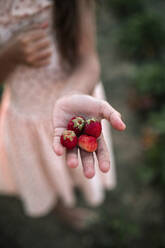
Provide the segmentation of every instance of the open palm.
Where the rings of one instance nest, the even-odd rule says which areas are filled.
[[[53,118],[54,132],[53,148],[55,153],[60,156],[64,154],[65,149],[60,142],[60,138],[63,132],[66,128],[69,120],[74,116],[82,115],[88,117],[95,117],[99,119],[107,119],[115,130],[123,131],[125,129],[125,125],[121,119],[120,113],[115,110],[109,103],[103,100],[99,100],[91,96],[87,95],[76,94],[74,95],[66,96],[58,100],[55,105],[54,108]],[[96,154],[100,170],[103,172],[108,172],[110,167],[109,155],[107,147],[105,143],[103,135],[98,138],[98,148]],[[80,154],[84,171],[84,175],[89,178],[92,178],[95,174],[94,162],[94,158],[93,153],[87,152],[80,149]],[[74,148],[73,150],[66,150],[66,162],[69,167],[74,168],[78,167],[78,148]]]

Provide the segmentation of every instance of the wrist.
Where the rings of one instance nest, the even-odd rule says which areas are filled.
[[[62,93],[60,97],[70,96],[75,95],[81,95],[84,93],[80,91],[78,91],[74,90],[76,91],[72,90],[74,91],[70,91],[62,92]]]
[[[62,89],[60,93],[59,98],[73,95],[80,95],[85,94],[79,89],[74,88],[76,87],[70,87],[72,86],[68,87],[68,85]]]
[[[79,95],[77,96],[83,95],[85,94],[80,91],[75,91],[77,90],[73,91],[64,91],[60,93],[62,94],[59,94],[58,99],[57,97],[54,103],[55,104],[59,105],[58,104],[58,103],[69,98],[69,100],[72,96],[76,96]]]

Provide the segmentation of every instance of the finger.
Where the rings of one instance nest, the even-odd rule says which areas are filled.
[[[50,49],[46,50],[43,50],[45,51],[39,52],[37,55],[31,56],[30,55],[28,59],[27,57],[27,61],[30,63],[34,63],[33,62],[35,63],[36,61],[36,63],[41,61],[42,60],[47,60],[52,54],[52,50]]]
[[[93,153],[91,153],[84,151],[81,149],[80,150],[80,154],[82,162],[84,173],[84,175],[88,178],[90,178],[94,177],[95,173],[94,164],[94,160]]]
[[[24,26],[22,30],[25,32],[36,30],[40,29],[44,29],[48,27],[49,26],[49,22],[47,21],[43,22],[41,22],[29,24],[25,26]]]
[[[116,130],[123,131],[126,127],[126,126],[122,120],[121,117],[120,113],[113,108],[109,103],[103,100],[99,100],[93,97],[88,95],[84,95],[74,94],[70,100],[69,96],[67,100],[65,97],[65,101],[66,105],[64,106],[64,110],[68,111],[68,109],[72,109],[72,113],[74,112],[80,114],[88,116],[95,116],[96,118],[107,119]]]
[[[97,142],[98,140],[98,147],[96,153],[99,166],[100,170],[105,173],[109,171],[110,167],[110,165],[109,152],[103,136],[102,134],[98,139]]]
[[[33,42],[43,39],[45,39],[47,36],[46,32],[40,29],[38,30],[32,30],[27,33],[26,34],[22,39],[22,43],[25,45],[27,45],[31,42]]]
[[[73,148],[75,149],[69,150],[67,152],[66,157],[66,161],[67,165],[71,168],[75,168],[78,167],[78,152],[77,148]]]
[[[53,140],[53,149],[55,153],[59,156],[63,155],[65,150],[65,149],[62,145],[60,140],[61,138],[61,136],[63,132],[65,129],[63,128],[56,128],[54,129]]]
[[[49,39],[47,39],[37,42],[33,48],[32,50],[31,48],[31,52],[33,52],[35,49],[35,51],[38,50],[36,51],[40,50],[47,49],[51,46],[51,43]]]
[[[49,59],[45,59],[47,60],[43,60],[39,62],[35,62],[28,65],[38,68],[42,67],[47,66],[51,63],[51,60]]]
[[[117,111],[107,102],[102,100],[101,102],[100,109],[100,114],[99,114],[101,118],[105,118],[106,119],[111,123],[112,127],[120,131],[121,131],[125,130],[126,126],[124,122],[123,122],[121,118],[121,114]]]
[[[42,28],[40,27],[42,27],[40,23],[34,23],[30,25],[31,24],[29,24],[23,27],[20,31],[21,32],[27,33],[26,32],[37,30]]]
[[[30,56],[36,53],[37,50],[38,52],[44,50],[45,50],[51,47],[51,43],[49,39],[45,39],[41,41],[40,40],[37,42],[30,44],[30,46],[27,46],[25,50],[25,52],[26,56]]]

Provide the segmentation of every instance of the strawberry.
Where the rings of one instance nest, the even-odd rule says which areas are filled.
[[[65,130],[61,136],[61,144],[68,149],[74,149],[72,148],[76,147],[78,140],[78,139],[74,131],[69,130]]]
[[[77,117],[73,117],[69,122],[67,128],[69,130],[71,130],[75,132],[78,137],[82,132],[85,125],[85,121],[84,117],[80,116],[75,116]]]
[[[98,138],[100,136],[102,129],[101,122],[94,118],[89,118],[91,119],[86,120],[86,123],[84,129],[84,133],[90,136],[92,136],[96,138]]]
[[[92,152],[96,151],[98,145],[97,142],[96,138],[92,136],[89,136],[84,134],[82,135],[78,138],[78,146],[82,149],[88,152]]]

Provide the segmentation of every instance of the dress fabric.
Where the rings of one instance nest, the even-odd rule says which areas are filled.
[[[18,66],[14,72],[10,75],[4,84],[4,91],[0,107],[0,192],[3,194],[10,194],[19,196],[23,203],[25,211],[28,215],[34,216],[38,216],[46,214],[53,208],[59,198],[69,207],[73,206],[76,202],[74,188],[78,187],[82,192],[89,205],[96,206],[103,201],[105,189],[111,189],[115,187],[116,183],[116,178],[112,142],[109,127],[107,122],[103,119],[103,132],[110,152],[111,162],[111,169],[109,173],[104,174],[99,171],[96,160],[96,176],[92,179],[86,179],[83,174],[81,163],[77,169],[69,169],[66,165],[65,160],[65,156],[59,157],[53,152],[52,145],[52,136],[53,132],[52,121],[52,114],[53,106],[61,91],[65,86],[62,79],[66,76],[59,62],[59,56],[52,30],[51,20],[52,14],[52,6],[51,1],[45,0],[0,0],[0,43],[4,43],[16,33],[27,26],[37,22],[49,21],[50,23],[48,34],[52,40],[53,52],[50,65],[36,69],[23,65]],[[93,96],[101,99],[105,98],[104,92],[102,84],[98,84],[93,92]]]

